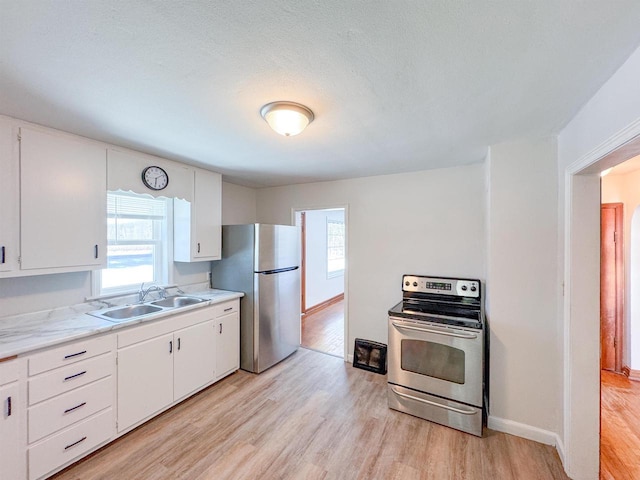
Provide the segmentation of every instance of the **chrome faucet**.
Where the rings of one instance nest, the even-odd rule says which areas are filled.
[[[145,298],[149,293],[154,291],[159,292],[160,298],[166,298],[166,292],[165,288],[154,285],[149,286],[145,291],[144,286],[144,282],[143,282],[138,293],[139,297],[139,301],[140,303],[144,302]]]

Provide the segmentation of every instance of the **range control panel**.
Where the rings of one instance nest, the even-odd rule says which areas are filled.
[[[413,275],[403,275],[403,292],[412,292],[436,294],[459,296],[476,298],[480,298],[480,282],[477,280],[430,277]]]

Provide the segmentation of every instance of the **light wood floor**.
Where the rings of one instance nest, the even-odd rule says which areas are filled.
[[[302,319],[302,346],[315,350],[337,356],[343,359],[344,353],[344,299],[315,313],[305,315]]]
[[[640,478],[640,382],[633,382],[623,375],[602,371],[601,376],[601,480],[636,480]]]
[[[56,476],[55,480],[132,479],[140,480],[269,479],[413,479],[456,480],[467,479],[490,480],[566,479],[558,455],[553,447],[488,430],[484,438],[479,438],[388,409],[386,397],[386,377],[354,368],[340,359],[301,348],[296,354],[260,375],[240,371],[182,403]]]

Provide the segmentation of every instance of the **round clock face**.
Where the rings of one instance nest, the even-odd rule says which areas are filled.
[[[153,190],[161,190],[167,187],[169,180],[168,175],[165,170],[160,167],[156,166],[151,166],[144,169],[142,173],[142,180],[145,185],[149,188]]]

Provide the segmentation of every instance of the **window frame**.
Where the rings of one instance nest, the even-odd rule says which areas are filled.
[[[339,277],[344,275],[346,263],[346,224],[344,220],[333,219],[328,217],[326,219],[326,238],[327,244],[326,251],[327,261],[326,259],[327,275],[327,279]],[[340,248],[331,245],[330,237],[340,237],[340,235],[331,234],[330,224],[342,225],[342,252],[343,268],[338,270],[330,270],[330,260],[336,260],[336,258],[330,258],[330,250],[333,248]]]
[[[162,253],[156,257],[154,267],[154,279],[148,284],[169,285],[172,281],[172,272],[170,266],[172,260],[173,244],[173,198],[163,197],[156,197],[146,194],[140,194],[129,191],[117,190],[106,193],[122,196],[139,197],[164,201],[166,214],[163,223],[165,228],[160,227],[159,238],[147,241],[119,241],[118,245],[156,244],[160,249]],[[102,287],[102,273],[107,267],[92,271],[92,298],[114,297],[138,292],[140,287],[137,283],[105,288]],[[125,217],[144,219],[150,217],[132,214]],[[108,248],[111,243],[107,238],[107,264],[108,262]],[[111,216],[107,213],[105,225]]]

